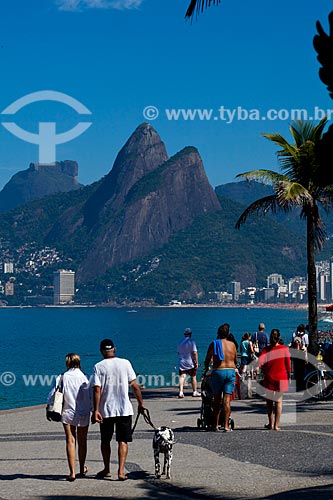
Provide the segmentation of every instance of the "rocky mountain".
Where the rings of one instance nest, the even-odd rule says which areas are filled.
[[[197,216],[221,210],[218,199],[206,176],[199,152],[194,148],[186,148],[172,158],[168,159],[165,147],[157,133],[149,124],[142,124],[134,132],[119,153],[109,174],[94,185],[48,199],[19,207],[2,220],[2,228],[8,227],[9,234],[5,237],[21,245],[28,240],[36,241],[59,248],[76,263],[77,279],[81,282],[86,282],[104,274],[107,270],[142,257],[166,244],[172,235],[190,226]]]
[[[78,181],[78,165],[76,161],[67,160],[50,164],[31,163],[28,169],[16,173],[3,188],[0,193],[0,212],[4,212],[29,201],[41,198],[44,196],[59,192],[66,192],[80,188]]]
[[[210,291],[227,289],[231,280],[238,280],[244,286],[264,286],[267,275],[276,271],[287,277],[306,274],[306,247],[304,234],[297,234],[271,217],[253,217],[239,230],[235,229],[235,223],[247,204],[267,194],[262,184],[240,182],[218,187],[215,192],[208,182],[199,153],[194,147],[187,147],[169,159],[165,147],[157,133],[150,125],[142,124],[136,129],[117,156],[112,169],[106,176],[93,184],[65,193],[58,193],[19,206],[9,212],[0,215],[0,256],[21,262],[21,273],[17,278],[22,296],[34,288],[34,278],[24,267],[26,262],[33,261],[41,249],[53,248],[60,260],[55,264],[75,269],[79,289],[78,300],[98,303],[102,301],[128,302],[138,300],[164,303],[174,298],[192,301],[208,300]],[[52,267],[41,264],[35,272],[45,285],[52,281]]]
[[[139,126],[131,136],[118,154],[111,170],[101,183],[97,190],[87,201],[83,209],[84,224],[90,227],[98,225],[103,219],[111,215],[118,210],[124,201],[127,194],[135,183],[158,167],[168,159],[166,149],[157,132],[149,125],[144,123]]]
[[[207,179],[199,153],[195,148],[188,147],[183,150],[144,176],[134,184],[123,198],[123,203],[114,207],[115,211],[101,232],[97,229],[97,236],[92,247],[78,269],[78,279],[84,281],[105,273],[108,269],[147,255],[152,251],[161,247],[169,241],[171,235],[191,225],[195,218],[200,215],[221,210],[219,202]]]

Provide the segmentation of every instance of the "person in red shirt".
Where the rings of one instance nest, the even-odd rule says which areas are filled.
[[[265,390],[266,403],[267,407],[268,422],[265,426],[266,429],[280,431],[279,424],[282,412],[283,393],[288,391],[291,368],[290,355],[288,347],[280,344],[280,331],[272,328],[270,336],[270,343],[262,352],[259,358],[259,365],[262,369],[263,373],[263,386]]]

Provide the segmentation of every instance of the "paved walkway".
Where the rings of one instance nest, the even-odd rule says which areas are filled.
[[[129,481],[117,482],[116,447],[113,443],[112,479],[97,480],[94,476],[102,467],[99,445],[99,431],[96,425],[89,427],[88,462],[89,471],[86,478],[70,483],[65,481],[68,470],[65,454],[65,439],[61,424],[45,421],[45,406],[0,412],[0,499],[12,500],[29,499],[49,500],[78,498],[87,499],[149,499],[153,500],[198,498],[227,499],[292,499],[333,499],[332,470],[333,430],[333,402],[295,404],[290,394],[285,405],[281,432],[263,430],[266,421],[265,404],[261,399],[237,400],[233,402],[233,416],[235,423],[235,431],[229,434],[206,432],[197,428],[201,400],[190,396],[178,401],[174,392],[145,393],[145,402],[155,426],[168,425],[174,429],[177,441],[174,447],[174,457],[171,480],[156,480],[153,475],[154,469],[151,428],[140,418],[130,447],[127,465]]]

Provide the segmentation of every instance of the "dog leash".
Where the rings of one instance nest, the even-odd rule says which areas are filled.
[[[133,427],[131,432],[133,434],[137,424],[139,418],[142,413],[144,419],[147,424],[151,426],[155,431],[157,428],[152,422],[150,417],[149,410],[146,408],[142,408],[144,409],[139,410]]]

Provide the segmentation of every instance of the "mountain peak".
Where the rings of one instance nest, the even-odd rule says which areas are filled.
[[[77,276],[79,280],[88,280],[97,275],[102,275],[109,269],[142,257],[161,247],[169,241],[171,235],[190,226],[196,217],[208,213],[220,211],[221,207],[216,195],[206,176],[200,155],[196,148],[187,147],[162,164],[157,168],[138,180],[128,193],[120,210],[108,218],[103,231],[99,231],[92,247],[85,259],[79,267]]]
[[[94,194],[87,202],[84,209],[84,219],[86,224],[91,227],[97,223],[102,213],[109,210],[114,211],[120,207],[130,189],[138,180],[151,172],[168,159],[168,157],[165,146],[155,129],[150,124],[144,123],[137,127],[118,154],[111,170]]]

